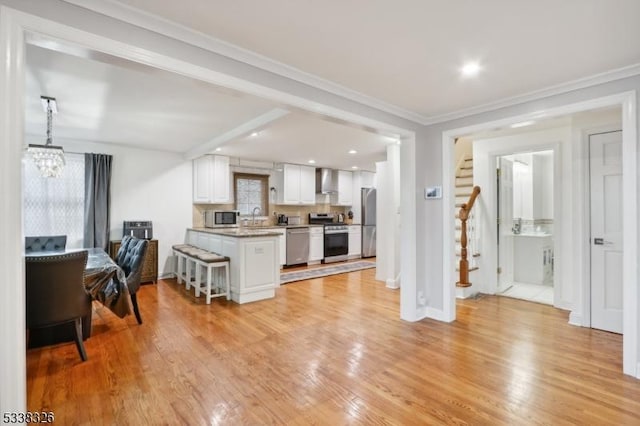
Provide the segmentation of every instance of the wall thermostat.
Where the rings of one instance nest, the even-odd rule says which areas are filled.
[[[441,199],[442,197],[442,187],[440,186],[435,186],[431,187],[426,187],[425,190],[425,199]]]

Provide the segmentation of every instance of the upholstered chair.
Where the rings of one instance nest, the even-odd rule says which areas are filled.
[[[87,251],[79,251],[70,253],[35,256],[27,256],[25,260],[26,272],[26,320],[27,330],[53,326],[70,322],[75,322],[75,334],[74,339],[82,361],[86,361],[87,357],[83,343],[82,318],[90,314],[92,307],[91,297],[85,290],[83,279],[88,256]]]
[[[57,251],[63,251],[66,249],[67,235],[59,235],[57,236],[29,236],[25,237],[25,253]]]
[[[137,292],[140,286],[143,264],[148,245],[148,241],[144,239],[139,239],[128,235],[123,237],[120,248],[116,256],[115,262],[124,270],[127,286],[129,291],[134,312],[138,323],[142,325],[142,321],[137,302]]]

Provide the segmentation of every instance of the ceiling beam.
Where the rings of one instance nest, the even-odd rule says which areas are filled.
[[[254,118],[214,138],[207,142],[188,151],[184,155],[185,159],[192,160],[206,154],[210,153],[223,144],[232,140],[249,134],[263,128],[268,124],[279,119],[291,112],[281,108],[274,108],[268,112]]]

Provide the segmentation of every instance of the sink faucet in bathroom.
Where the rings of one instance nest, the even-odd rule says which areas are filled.
[[[521,229],[522,223],[521,224],[522,219],[520,218],[515,218],[514,221],[512,229],[512,232],[515,234],[519,234],[521,233]]]
[[[256,226],[255,218],[256,212],[256,210],[259,215],[261,212],[261,211],[260,207],[257,206],[253,208],[252,214],[252,225]]]

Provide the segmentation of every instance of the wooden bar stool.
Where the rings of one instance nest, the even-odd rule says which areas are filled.
[[[178,244],[172,246],[173,253],[176,257],[176,268],[174,272],[178,284],[180,284],[184,281],[188,290],[190,286],[191,274],[191,270],[189,262],[190,253],[196,250],[200,250],[195,247],[188,244]]]
[[[215,253],[207,252],[196,255],[196,274],[195,293],[196,297],[200,297],[200,292],[203,291],[206,298],[206,304],[210,304],[212,298],[226,296],[226,300],[230,300],[229,258]],[[206,268],[206,278],[203,286],[201,278]],[[219,282],[223,279],[224,283]]]

